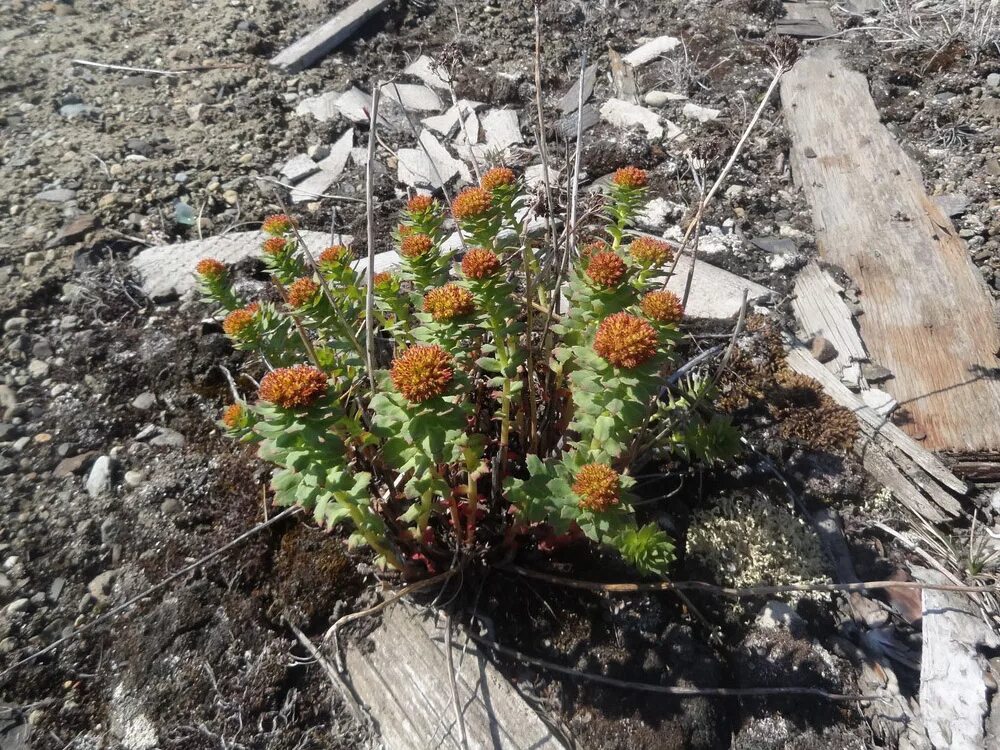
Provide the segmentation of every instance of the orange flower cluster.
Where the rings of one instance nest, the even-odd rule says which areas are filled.
[[[462,190],[452,203],[452,213],[455,219],[459,221],[478,218],[487,213],[492,208],[492,197],[490,192],[480,187],[472,187]]]
[[[642,365],[655,355],[659,344],[657,333],[650,323],[626,312],[620,312],[605,318],[598,327],[593,347],[596,353],[607,362],[617,367],[629,369]]]
[[[279,236],[287,233],[293,230],[296,225],[295,221],[289,216],[285,214],[277,214],[266,217],[262,224],[262,231],[273,236]]]
[[[231,337],[237,336],[247,328],[253,324],[257,312],[259,308],[259,304],[255,302],[241,308],[233,311],[228,314],[222,324],[224,332]]]
[[[315,297],[319,290],[319,285],[308,277],[301,277],[295,281],[288,287],[287,292],[288,301],[289,305],[295,308],[299,308],[311,302]]]
[[[607,511],[619,502],[620,486],[620,475],[608,465],[594,463],[585,465],[577,472],[572,489],[579,497],[579,507],[583,510],[594,512],[600,512]]]
[[[445,322],[470,314],[474,309],[474,297],[470,291],[455,284],[449,284],[430,290],[423,299],[423,311],[430,313],[434,321]]]
[[[272,237],[263,242],[263,250],[265,254],[275,256],[281,254],[287,248],[288,244],[287,240],[281,237]]]
[[[684,310],[680,298],[672,292],[667,290],[658,290],[647,293],[642,300],[640,306],[643,313],[650,319],[663,324],[677,323],[683,319]]]
[[[480,185],[483,190],[492,191],[498,187],[514,184],[516,178],[514,173],[511,169],[504,167],[495,167],[483,174]]]
[[[659,267],[670,261],[673,257],[673,251],[668,243],[654,238],[642,236],[633,240],[629,247],[630,256],[639,264],[647,268]]]
[[[433,247],[433,241],[431,237],[424,234],[408,233],[402,236],[401,247],[401,252],[402,256],[408,259],[415,259],[427,254]]]
[[[432,197],[425,195],[415,195],[407,201],[406,210],[411,214],[419,214],[425,212],[433,205],[434,201]]]
[[[647,172],[634,166],[628,166],[619,169],[613,174],[612,182],[615,186],[633,189],[645,187],[647,184]]]
[[[583,244],[580,249],[580,259],[586,262],[595,255],[601,252],[608,250],[608,244],[603,240],[598,239]]]
[[[442,348],[436,345],[430,346],[417,345],[409,348],[393,360],[390,377],[397,390],[411,403],[415,404],[442,395],[454,376],[451,356]]]
[[[237,429],[243,421],[244,415],[244,407],[240,404],[235,403],[227,406],[222,415],[222,422],[230,429]]]
[[[318,369],[308,365],[297,365],[292,367],[276,369],[265,375],[260,384],[259,393],[260,398],[283,408],[289,409],[309,407],[326,391],[328,376]]]
[[[477,280],[481,280],[494,275],[500,269],[501,265],[499,258],[494,252],[484,248],[473,248],[466,253],[461,263],[462,271],[466,278]]]
[[[217,280],[222,278],[226,272],[226,266],[220,261],[211,258],[207,258],[199,261],[196,266],[196,272],[201,276],[208,280]]]
[[[384,292],[390,289],[395,277],[391,272],[383,271],[375,275],[372,281],[374,290],[377,292]]]
[[[346,247],[342,245],[336,245],[324,249],[320,254],[317,259],[318,264],[323,264],[332,265],[339,264],[347,258],[349,253]]]
[[[587,275],[595,285],[607,289],[615,287],[620,283],[627,271],[626,263],[615,253],[611,251],[602,251],[591,256],[586,272]]]

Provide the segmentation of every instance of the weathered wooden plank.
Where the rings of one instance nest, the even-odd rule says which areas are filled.
[[[994,374],[1000,345],[992,299],[949,220],[924,191],[919,170],[880,121],[863,75],[846,69],[833,50],[820,49],[800,59],[782,81],[781,94],[784,113],[792,135],[791,161],[796,181],[801,185],[812,207],[818,245],[823,258],[844,269],[861,291],[865,313],[860,320],[861,336],[873,359],[891,370],[896,376],[886,387],[912,418],[907,430],[924,434],[927,448],[963,451],[1000,449],[1000,381]]]
[[[885,420],[853,393],[837,378],[806,351],[798,346],[788,350],[786,361],[791,368],[800,373],[816,379],[823,387],[824,391],[840,405],[850,410],[858,417],[861,428],[868,437],[882,441],[897,449],[943,486],[961,495],[968,494],[968,486],[954,475],[936,456],[922,447],[894,424]]]
[[[357,28],[385,6],[389,0],[357,0],[319,27],[280,52],[269,63],[290,72],[295,72],[311,66],[349,38]]]
[[[384,746],[393,750],[461,749],[452,689],[452,675],[447,664],[444,624],[398,604],[385,611],[381,625],[365,643],[352,645],[346,650],[346,663],[352,686],[378,725]],[[459,628],[452,639],[453,659],[468,748],[562,750],[566,746]]]
[[[836,25],[834,21],[827,2],[787,2],[783,4],[786,15],[775,22],[775,29],[778,34],[803,38],[816,38],[832,35],[836,30]]]
[[[920,677],[920,708],[925,728],[934,748],[944,750],[977,750],[981,748],[996,747],[1000,737],[988,737],[987,726],[991,707],[992,677],[986,680],[990,669],[982,650],[1000,647],[1000,639],[983,620],[969,595],[955,592],[923,590],[922,649]],[[939,571],[915,567],[911,570],[915,578],[926,583],[951,583]]]
[[[840,295],[841,289],[828,274],[814,262],[809,262],[797,275],[794,287],[795,296],[792,301],[793,310],[807,338],[821,336],[829,341],[837,351],[837,356],[826,365],[838,375],[853,362],[868,359],[868,355],[854,325],[853,316]]]

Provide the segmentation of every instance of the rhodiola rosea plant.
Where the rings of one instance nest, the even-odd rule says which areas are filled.
[[[673,542],[657,525],[637,521],[633,496],[635,468],[672,456],[709,462],[733,452],[733,429],[706,408],[704,380],[667,384],[683,314],[680,299],[661,287],[674,253],[662,240],[629,234],[628,226],[647,194],[646,173],[630,166],[615,173],[598,218],[579,247],[535,238],[529,226],[531,196],[513,170],[497,166],[484,174],[479,185],[462,190],[448,208],[435,198],[419,195],[409,199],[394,237],[402,266],[367,279],[347,248],[335,245],[315,254],[303,245],[293,219],[283,215],[266,219],[262,257],[280,301],[238,299],[224,265],[208,258],[196,267],[201,289],[223,317],[223,327],[237,348],[258,354],[264,374],[254,397],[228,406],[220,422],[232,437],[259,444],[259,457],[276,465],[272,483],[276,505],[302,505],[320,524],[350,530],[350,543],[369,546],[384,565],[402,569],[420,562],[432,568],[460,554],[503,557],[518,545],[568,534],[616,549],[627,562],[647,574],[665,574],[673,558]],[[463,247],[453,253],[448,241],[457,228]]]

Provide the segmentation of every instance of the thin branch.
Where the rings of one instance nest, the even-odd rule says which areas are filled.
[[[743,328],[745,321],[748,302],[748,290],[744,288],[741,306],[738,318],[725,354],[713,378],[713,386],[717,383],[722,374],[729,363],[734,352],[737,339]]]
[[[370,126],[366,170],[366,207],[368,258],[366,286],[366,359],[370,385],[373,393],[377,390],[375,375],[374,336],[375,319],[374,308],[375,242],[373,167],[376,143],[377,125],[381,83],[377,81],[373,88],[371,98]]]
[[[171,575],[159,583],[132,597],[91,622],[84,625],[72,633],[21,659],[0,673],[1,679],[21,666],[30,662],[66,643],[70,642],[129,608],[178,579],[237,546],[254,535],[282,520],[303,510],[301,506],[294,506],[283,511],[269,520],[253,527],[218,549],[206,555]]]

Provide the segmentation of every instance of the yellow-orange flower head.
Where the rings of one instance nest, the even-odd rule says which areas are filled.
[[[621,282],[627,271],[626,263],[615,253],[611,251],[601,251],[591,256],[585,273],[596,286],[606,289],[614,288]]]
[[[266,217],[262,224],[262,231],[273,236],[278,236],[286,234],[292,231],[296,225],[295,221],[289,216],[285,214],[277,214]]]
[[[658,290],[647,293],[643,298],[640,305],[642,312],[650,319],[662,324],[670,324],[679,322],[683,319],[684,311],[680,298],[670,290]]]
[[[473,248],[468,251],[463,258],[461,265],[464,276],[469,279],[480,280],[493,276],[500,270],[501,264],[497,254],[485,248]]]
[[[661,240],[643,236],[635,239],[629,246],[629,252],[634,261],[645,268],[661,267],[673,258],[673,251],[669,244]]]
[[[383,271],[375,275],[372,280],[373,288],[377,293],[384,293],[390,291],[396,277],[389,271]]]
[[[647,321],[625,312],[620,312],[605,318],[598,327],[593,347],[596,353],[607,362],[617,367],[629,369],[642,365],[656,354],[659,343],[656,331]]]
[[[292,367],[276,369],[268,373],[261,381],[259,391],[260,398],[283,408],[289,409],[304,408],[313,404],[327,389],[328,376],[318,369],[308,365],[297,365]]]
[[[419,214],[425,212],[433,205],[434,201],[432,197],[425,195],[416,195],[408,200],[406,210],[411,214]]]
[[[577,472],[572,489],[579,498],[579,504],[580,509],[593,512],[602,512],[610,509],[619,502],[620,490],[620,475],[610,466],[592,463],[585,465]]]
[[[214,281],[222,278],[226,272],[226,265],[217,259],[207,258],[199,261],[196,266],[196,273],[208,280]]]
[[[612,182],[615,186],[634,189],[647,186],[647,175],[646,171],[634,166],[627,166],[616,171],[613,176]]]
[[[483,174],[480,184],[481,188],[486,191],[492,191],[499,187],[510,185],[514,183],[516,178],[514,173],[511,169],[504,167],[495,167]]]
[[[589,261],[593,256],[601,252],[608,250],[608,244],[603,240],[598,239],[584,243],[580,249],[580,258],[585,262]]]
[[[227,406],[222,415],[222,422],[231,430],[237,429],[243,421],[244,417],[244,407],[240,404],[235,403]]]
[[[463,190],[454,200],[452,204],[452,213],[454,218],[459,221],[479,218],[488,212],[492,205],[492,197],[490,192],[480,187],[470,187]]]
[[[413,233],[407,233],[402,237],[401,246],[401,253],[403,257],[413,260],[422,256],[430,252],[433,247],[433,241],[431,237],[425,234]]]
[[[342,263],[349,255],[347,248],[342,245],[337,245],[328,247],[321,252],[317,259],[318,264],[325,265],[336,265]]]
[[[259,308],[259,304],[255,302],[231,312],[227,315],[222,324],[224,332],[231,337],[237,336],[254,323],[255,316]]]
[[[281,237],[272,237],[263,242],[263,251],[265,254],[273,256],[280,255],[288,246],[287,240]]]
[[[455,284],[449,284],[430,290],[423,299],[423,309],[430,314],[435,321],[445,322],[470,314],[474,309],[474,297],[470,291]]]
[[[308,277],[301,277],[292,283],[288,288],[287,293],[289,305],[295,308],[301,307],[312,301],[315,297],[319,290],[319,285]]]
[[[451,357],[442,347],[435,345],[431,346],[417,345],[407,349],[393,361],[390,373],[390,377],[395,387],[410,403],[417,404],[442,395],[454,376]]]

